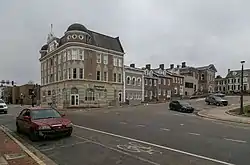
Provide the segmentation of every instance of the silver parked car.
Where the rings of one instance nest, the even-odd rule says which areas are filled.
[[[5,102],[1,99],[0,100],[0,113],[2,113],[2,112],[6,114],[7,114],[8,110],[8,108]]]

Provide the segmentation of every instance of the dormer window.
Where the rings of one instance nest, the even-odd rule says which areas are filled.
[[[71,38],[70,34],[68,37],[67,35],[67,39],[70,40]]]
[[[83,38],[83,35],[79,35],[79,39],[82,40],[83,40],[84,36]]]

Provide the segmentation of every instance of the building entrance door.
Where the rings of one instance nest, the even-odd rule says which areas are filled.
[[[74,106],[78,106],[79,104],[79,94],[71,94],[70,101],[71,105]]]

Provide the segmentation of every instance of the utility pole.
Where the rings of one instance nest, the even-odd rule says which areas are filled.
[[[245,61],[241,61],[242,66],[241,69],[241,89],[240,104],[240,114],[244,114],[243,99],[243,80],[244,74],[243,76],[244,72],[244,65]]]

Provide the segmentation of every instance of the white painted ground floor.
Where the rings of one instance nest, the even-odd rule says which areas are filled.
[[[61,82],[44,86],[41,87],[41,106],[49,106],[49,104],[54,103],[60,108],[75,108],[80,107],[84,108],[93,107],[102,107],[114,105],[119,105],[119,103],[123,101],[123,85],[116,83],[101,82],[93,81],[76,81],[72,80],[74,81]]]

